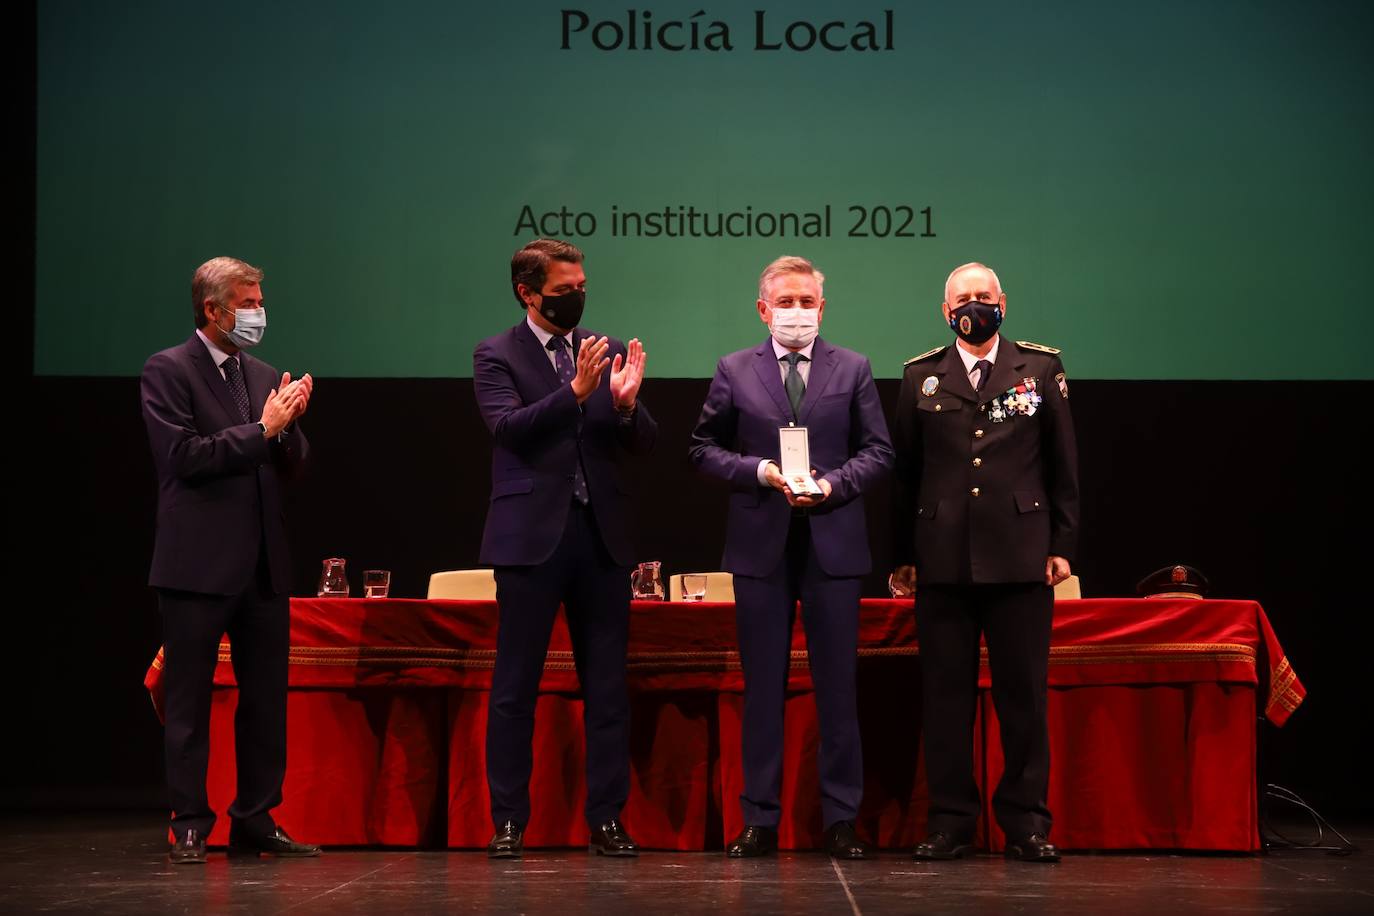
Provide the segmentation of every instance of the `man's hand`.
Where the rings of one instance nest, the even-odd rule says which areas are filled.
[[[793,493],[785,478],[775,462],[770,461],[765,467],[765,479],[768,485],[782,493],[786,498],[789,504],[795,507],[809,507],[818,505],[828,497],[832,490],[830,483],[822,478],[818,479],[818,484],[822,492],[815,495],[803,495],[799,496]],[[812,469],[812,476],[816,478],[816,471]]]
[[[306,411],[310,399],[313,393],[313,377],[307,372],[296,383],[301,393],[301,398],[297,415],[297,419]]]
[[[823,478],[819,478],[817,482],[821,490],[820,494],[811,495],[807,494],[799,495],[793,494],[790,488],[786,488],[784,492],[790,505],[805,508],[813,507],[823,502],[831,494],[831,484]],[[813,479],[818,475],[813,468],[811,472]]]
[[[1047,560],[1045,571],[1045,580],[1047,585],[1053,587],[1071,576],[1070,562],[1066,559],[1058,556],[1050,556]]]
[[[915,594],[916,572],[914,565],[904,565],[896,568],[889,576],[889,589],[893,597],[910,597]]]
[[[284,372],[279,387],[271,392],[263,408],[261,422],[265,428],[264,436],[269,439],[277,436],[303,412],[308,402],[313,383],[308,373],[300,380],[293,383],[289,372]]]
[[[313,379],[308,372],[295,382],[291,381],[290,373],[286,371],[283,375],[278,391],[284,395],[292,397],[295,408],[295,414],[292,418],[291,422],[300,417],[306,410],[313,391]]]
[[[611,366],[610,387],[615,409],[623,413],[628,413],[634,409],[638,391],[643,378],[646,355],[638,338],[629,340],[627,354],[622,362],[622,356],[617,353]]]
[[[605,336],[598,339],[584,338],[579,347],[576,362],[576,373],[570,384],[579,404],[583,404],[598,386],[603,372],[611,360],[604,358],[609,345]]]
[[[769,461],[765,466],[765,478],[767,485],[777,490],[785,495],[790,495],[790,489],[780,471],[779,467],[775,462]]]

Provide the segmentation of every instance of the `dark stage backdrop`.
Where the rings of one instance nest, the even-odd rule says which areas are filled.
[[[1221,595],[1262,601],[1310,695],[1284,730],[1261,724],[1265,773],[1339,814],[1374,810],[1352,750],[1365,725],[1370,625],[1366,526],[1372,510],[1359,436],[1366,424],[1369,310],[1358,272],[1325,279],[1328,263],[1362,263],[1370,221],[1346,216],[1371,188],[1356,136],[1368,136],[1366,53],[1370,12],[1354,2],[1308,10],[1279,2],[1211,8],[1169,2],[1145,18],[1076,1],[1044,16],[1004,3],[1005,17],[976,16],[996,51],[967,63],[947,21],[970,13],[887,3],[849,19],[897,8],[897,52],[836,60],[817,54],[771,58],[684,56],[648,81],[604,75],[647,69],[632,53],[571,52],[595,115],[567,134],[532,129],[513,108],[502,136],[534,136],[538,143],[467,143],[466,113],[447,109],[431,143],[389,143],[406,117],[353,117],[348,104],[400,115],[395,92],[446,85],[397,75],[486,60],[453,53],[452,30],[427,29],[424,54],[379,56],[348,47],[375,36],[302,13],[283,26],[277,5],[256,3],[212,27],[252,32],[258,68],[187,68],[182,41],[158,41],[200,15],[172,3],[105,10],[60,1],[16,6],[6,35],[7,123],[16,125],[6,245],[8,411],[6,604],[0,806],[162,805],[161,732],[140,682],[160,639],[154,597],[144,585],[154,522],[154,486],[133,374],[149,352],[189,334],[180,305],[193,264],[228,251],[263,263],[277,310],[266,356],[322,375],[308,424],[318,461],[292,499],[296,593],[312,593],[322,556],[347,556],[355,588],[365,566],[394,569],[397,595],[421,595],[429,572],[473,563],[487,496],[490,449],[465,378],[386,379],[389,372],[435,376],[468,372],[471,341],[517,317],[502,288],[505,257],[532,232],[511,229],[520,206],[596,208],[604,231],[585,244],[595,260],[599,327],[638,332],[648,289],[664,317],[654,373],[705,376],[717,350],[742,346],[761,330],[747,314],[753,275],[788,240],[754,239],[731,245],[607,236],[605,207],[713,202],[723,209],[868,205],[933,206],[936,238],[861,238],[801,239],[831,277],[831,335],[872,354],[882,377],[941,335],[932,295],[950,265],[977,255],[1001,267],[1025,307],[1014,334],[1066,346],[1082,452],[1085,540],[1077,567],[1087,595],[1127,595],[1143,573],[1175,561],[1202,567]],[[828,88],[866,64],[901,72],[893,86],[939,106],[893,121],[891,94],[825,90],[815,103],[841,110],[787,161],[750,123],[701,143],[677,143],[698,121],[669,125],[666,166],[635,141],[605,160],[607,86],[649,100],[628,124],[673,115],[655,81],[688,71],[729,92],[674,93],[674,105],[761,105],[805,76]],[[689,471],[684,451],[707,381],[655,376],[643,391],[664,429],[658,453],[640,468],[642,552],[676,571],[716,567],[724,497]],[[502,185],[461,157],[510,157],[575,148],[612,165],[590,189],[572,178]],[[507,47],[491,44],[502,73],[520,80],[567,69],[543,3],[543,29],[512,69]],[[190,126],[226,110],[254,128],[186,152]],[[866,591],[879,595],[886,566],[886,493],[869,498],[878,569]],[[277,78],[315,22],[307,47],[338,65]],[[983,127],[995,109],[999,143],[945,141],[967,125],[961,106]],[[799,197],[808,162],[827,163],[817,192]],[[1323,328],[1301,323],[1324,300],[1342,305]],[[909,324],[908,307],[924,309],[919,340],[887,330]],[[898,138],[884,146],[859,142],[874,123]],[[382,328],[403,346],[356,348]],[[1154,381],[1150,379],[1344,379],[1348,381]],[[212,179],[222,206],[195,207]],[[490,107],[488,91],[443,96]],[[48,99],[39,168],[38,98]],[[739,94],[738,72],[768,73]],[[424,28],[396,13],[405,41]],[[678,176],[667,201],[656,193],[666,174]],[[858,167],[838,154],[875,149]],[[672,298],[707,287],[708,303]],[[896,382],[878,385],[890,410]],[[132,40],[166,53],[129,53]],[[149,113],[172,113],[151,131]],[[729,173],[722,197],[710,180]]]
[[[1071,401],[1079,431],[1084,495],[1083,547],[1076,567],[1087,595],[1127,595],[1144,572],[1178,561],[1204,569],[1219,595],[1262,601],[1310,696],[1285,729],[1261,725],[1267,775],[1335,811],[1372,810],[1348,751],[1364,725],[1370,625],[1366,542],[1355,536],[1372,508],[1358,455],[1347,449],[1355,387],[1345,383],[1075,381]],[[10,619],[18,624],[5,664],[10,778],[3,783],[3,804],[157,804],[161,783],[160,730],[140,681],[160,641],[155,599],[144,584],[153,530],[155,484],[139,411],[135,378],[30,378],[23,426],[10,439],[24,457],[12,466],[10,530],[17,543],[7,575]],[[469,380],[324,379],[320,379],[307,425],[317,460],[290,505],[295,555],[294,593],[312,594],[323,556],[346,556],[355,592],[363,567],[390,567],[399,596],[422,596],[432,570],[474,566],[489,489],[490,442],[475,408]],[[637,468],[642,559],[661,559],[669,571],[718,568],[723,526],[724,493],[693,473],[686,458],[687,442],[708,383],[700,379],[649,379],[642,394],[662,425],[657,452]],[[867,500],[877,565],[865,594],[882,595],[887,561],[888,494],[880,489]],[[896,381],[878,383],[889,412],[896,398]]]

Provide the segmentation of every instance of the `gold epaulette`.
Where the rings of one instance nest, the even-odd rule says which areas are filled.
[[[1060,349],[1037,343],[1028,341],[1019,341],[1015,341],[1020,347],[1052,355],[1057,355],[1061,353]]]
[[[905,367],[943,351],[946,347],[942,345],[906,360],[903,365]]]

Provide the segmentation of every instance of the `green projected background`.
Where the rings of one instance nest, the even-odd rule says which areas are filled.
[[[754,304],[757,272],[777,254],[805,254],[829,275],[823,336],[868,354],[879,377],[899,376],[903,359],[951,338],[937,311],[950,267],[976,258],[998,269],[1010,299],[1006,335],[1061,346],[1072,377],[1144,379],[1374,379],[1374,309],[1366,275],[1374,245],[1374,8],[1365,2],[1006,0],[965,2],[611,3],[572,1],[495,4],[355,0],[105,3],[40,0],[38,38],[36,371],[47,375],[135,375],[148,354],[190,334],[189,276],[207,258],[228,253],[262,266],[270,323],[262,354],[282,368],[325,376],[470,376],[473,344],[520,319],[508,285],[510,252],[538,233],[520,224],[522,210],[590,215],[544,224],[588,252],[588,328],[646,341],[651,376],[709,377],[719,355],[763,339]],[[684,209],[754,217],[752,237],[649,236],[614,216]],[[732,50],[667,50],[657,43],[658,28],[671,43],[725,24]],[[831,43],[871,37],[880,50],[790,50],[832,20]],[[565,8],[584,13],[587,27],[563,37]],[[756,9],[764,16],[767,50],[757,48]],[[781,212],[787,237],[763,236]],[[646,10],[653,49],[641,48]]]

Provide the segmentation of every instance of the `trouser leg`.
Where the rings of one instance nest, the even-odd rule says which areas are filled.
[[[164,747],[168,786],[172,811],[171,828],[174,835],[181,839],[189,829],[196,829],[202,838],[209,835],[217,818],[209,803],[206,786],[210,748],[209,737],[213,681],[220,641],[238,598],[159,589],[158,600],[163,623],[164,665]]]
[[[780,819],[780,795],[782,768],[785,691],[790,665],[791,636],[797,597],[790,584],[786,560],[768,577],[734,576],[737,637],[745,683],[741,741],[744,790],[740,798],[745,824],[776,828]]]
[[[929,798],[928,826],[931,831],[943,831],[965,841],[972,839],[982,804],[974,775],[974,729],[976,713],[979,657],[979,627],[975,587],[947,586],[920,586],[916,597],[915,608],[922,673],[922,728]]]
[[[489,701],[486,746],[486,766],[493,822],[498,826],[512,820],[523,829],[530,817],[529,782],[532,769],[532,745],[535,707],[552,627],[560,604],[565,580],[566,544],[561,544],[549,561],[535,566],[501,567],[495,570],[499,616],[496,658]]]
[[[1007,836],[1016,837],[1032,833],[1049,834],[1052,819],[1047,804],[1050,757],[1047,715],[1049,650],[1053,616],[1053,591],[1043,584],[1001,586],[984,606],[983,627],[989,654],[993,700],[998,714],[1005,769],[993,796],[993,812]]]
[[[619,818],[629,792],[629,702],[626,681],[626,659],[629,619],[629,570],[616,564],[604,546],[588,511],[573,510],[584,530],[579,538],[576,570],[569,588],[566,610],[584,701],[587,794],[585,816],[593,829],[613,818]]]
[[[288,595],[272,593],[265,566],[260,572],[258,585],[241,599],[227,626],[238,693],[235,723],[237,794],[228,812],[240,829],[257,836],[269,834],[275,826],[269,811],[281,804],[286,765],[287,725],[286,718],[290,616]]]
[[[801,581],[801,612],[806,634],[820,733],[818,767],[824,825],[856,818],[863,792],[863,768],[862,745],[858,721],[856,682],[861,579],[855,578],[832,578],[824,574],[812,550]]]

